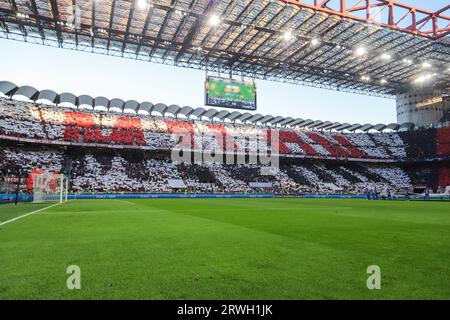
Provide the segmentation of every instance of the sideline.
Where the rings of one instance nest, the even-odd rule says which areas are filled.
[[[15,221],[23,218],[28,216],[39,212],[50,208],[62,204],[58,202],[58,203],[36,210],[25,214],[14,218],[0,223],[0,226],[2,226]]]
[[[135,205],[135,203],[127,200],[117,199],[113,199],[120,202],[122,202],[130,204]]]

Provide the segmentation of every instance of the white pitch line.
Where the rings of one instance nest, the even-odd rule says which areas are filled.
[[[51,205],[31,212],[30,212],[12,219],[0,223],[0,226],[10,223],[23,218],[25,217],[36,213],[47,209],[58,205],[62,203],[58,203]]]
[[[117,201],[124,202],[129,204],[133,204],[134,206],[135,203],[130,201],[119,199],[114,199]]]

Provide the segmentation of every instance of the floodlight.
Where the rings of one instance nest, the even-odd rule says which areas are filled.
[[[311,40],[311,44],[314,46],[318,46],[316,45],[320,44],[320,39],[316,38],[312,38]]]
[[[142,10],[146,9],[148,5],[149,5],[148,0],[137,0],[136,4],[137,4],[138,9]]]
[[[382,59],[385,60],[389,60],[393,57],[388,53],[383,53],[381,56]]]
[[[214,15],[211,15],[208,22],[210,25],[214,27],[220,24],[220,19],[217,15],[213,14]]]
[[[20,13],[17,13],[17,17],[20,19],[25,19],[29,18],[29,15]]]
[[[283,35],[283,39],[286,41],[287,41],[291,40],[293,36],[292,37],[292,32],[290,31],[285,31]]]
[[[403,63],[410,65],[414,62],[410,59],[405,58],[405,59],[402,60]]]
[[[367,49],[363,47],[358,47],[355,52],[356,55],[358,56],[362,56],[366,54],[367,53]]]
[[[413,81],[415,83],[421,83],[425,82],[435,76],[435,74],[424,74],[420,76]]]

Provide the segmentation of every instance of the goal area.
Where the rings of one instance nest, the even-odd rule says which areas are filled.
[[[32,173],[32,184],[33,201],[34,203],[53,202],[58,202],[62,203],[68,200],[68,192],[69,180],[67,176],[63,174],[57,173]]]

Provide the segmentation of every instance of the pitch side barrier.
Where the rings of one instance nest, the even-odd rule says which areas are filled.
[[[270,198],[275,197],[271,194],[203,194],[150,194],[128,193],[104,193],[100,194],[68,194],[68,200],[81,199],[139,199],[162,198]],[[15,202],[16,194],[0,194],[0,203],[11,203]],[[33,195],[23,194],[18,195],[18,202],[29,202],[33,200]],[[59,196],[55,197],[56,200]]]
[[[11,203],[15,202],[16,196],[15,194],[0,194],[0,203]],[[18,197],[18,202],[28,202],[33,200],[33,195],[29,194],[19,194]]]
[[[176,199],[179,198],[299,198],[348,199],[367,199],[367,195],[343,194],[314,194],[292,195],[257,194],[154,194],[132,193],[104,193],[100,194],[68,194],[68,200],[81,199],[141,199],[164,198]],[[424,195],[412,195],[408,196],[402,195],[396,195],[391,197],[391,200],[427,200]],[[0,194],[0,203],[13,203],[15,200],[15,194]],[[450,200],[450,195],[430,195],[428,199],[429,200]],[[28,202],[33,200],[33,196],[26,194],[20,194],[18,200],[20,202]],[[382,200],[382,196],[378,196],[378,200]]]
[[[281,195],[276,197],[284,198],[288,197],[293,198],[317,198],[340,199],[368,199],[367,195],[359,194],[304,194],[302,195]],[[385,200],[450,200],[450,195],[431,195],[427,198],[423,195],[411,195],[407,196],[405,195],[394,195],[389,199],[385,196]],[[376,200],[384,200],[382,194],[381,196],[380,194]],[[370,200],[375,200],[372,196]]]
[[[152,194],[116,193],[108,193],[104,194],[70,194],[67,199],[139,199],[162,198],[271,198],[275,196],[272,194]]]

